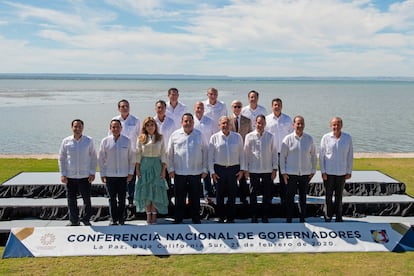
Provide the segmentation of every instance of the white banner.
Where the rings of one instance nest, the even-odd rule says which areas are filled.
[[[4,252],[3,258],[14,257],[21,257],[103,255],[159,255],[182,254],[237,253],[268,253],[291,252],[334,252],[367,251],[396,251],[413,250],[413,240],[414,233],[408,225],[400,224],[346,222],[342,223],[323,223],[307,224],[297,223],[241,224],[161,225],[139,226],[132,225],[116,226],[62,227],[13,228]],[[401,244],[403,237],[405,242]]]

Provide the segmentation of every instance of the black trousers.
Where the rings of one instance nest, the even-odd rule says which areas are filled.
[[[343,192],[345,184],[345,175],[341,176],[331,175],[327,175],[327,179],[324,183],[325,191],[325,203],[324,205],[325,219],[330,220],[332,219],[334,212],[336,215],[336,221],[342,221],[342,202]],[[333,195],[335,194],[334,203],[333,200]]]
[[[66,192],[69,214],[69,218],[70,222],[75,224],[79,222],[79,211],[77,201],[77,196],[79,192],[82,197],[84,205],[84,213],[81,219],[82,221],[89,222],[91,215],[92,211],[91,202],[91,183],[89,183],[88,178],[74,179],[76,178],[67,178],[68,181],[66,185]]]
[[[106,177],[106,187],[109,197],[109,207],[110,213],[112,220],[112,222],[117,223],[124,223],[125,219],[125,213],[127,185],[127,177]]]
[[[208,197],[214,197],[216,196],[214,184],[213,185],[212,180],[210,176],[210,175],[209,171],[206,176],[203,180],[202,182],[204,182],[204,188],[202,185],[202,189],[201,193],[202,193],[201,197],[203,198],[207,196]]]
[[[241,202],[243,203],[245,202],[247,197],[250,193],[249,190],[249,186],[248,186],[246,178],[243,175],[242,177],[239,181],[238,191],[238,195]]]
[[[169,173],[167,169],[165,169],[165,179],[167,183],[168,186],[167,195],[169,202],[171,202],[171,198],[174,197],[174,185],[172,185],[171,180],[170,176],[169,178]]]
[[[261,193],[263,197],[262,208],[262,216],[266,218],[268,217],[271,204],[272,196],[272,188],[273,182],[271,178],[272,173],[250,173],[250,202],[252,217],[258,217],[257,196]]]
[[[287,219],[292,219],[294,211],[294,196],[298,191],[299,197],[299,214],[301,219],[305,219],[306,215],[306,198],[308,189],[309,179],[309,175],[304,175],[300,176],[296,175],[287,175],[289,176],[286,193],[286,209]]]
[[[200,197],[201,187],[200,183],[201,179],[201,175],[181,175],[175,174],[174,182],[175,204],[175,222],[179,223],[183,220],[185,213],[186,200],[188,195],[191,217],[193,223],[200,223]]]
[[[216,187],[217,214],[220,219],[224,219],[226,216],[229,221],[234,220],[236,212],[235,200],[237,195],[237,178],[236,174],[241,170],[239,165],[230,166],[228,167],[215,164],[214,167],[215,172],[220,178],[217,180]],[[227,196],[227,203],[225,208],[224,201],[224,197]]]
[[[286,198],[287,186],[286,182],[285,184],[281,173],[280,166],[280,153],[278,153],[278,172],[279,182],[276,186],[276,187],[278,191],[278,195],[281,201],[281,204],[282,216],[285,216],[286,214]]]
[[[127,183],[128,200],[132,205],[134,198],[135,190],[136,174],[136,170],[135,168],[134,173],[132,179],[132,180]]]

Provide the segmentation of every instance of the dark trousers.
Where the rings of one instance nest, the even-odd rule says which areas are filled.
[[[135,191],[136,174],[136,170],[134,170],[134,173],[131,181],[127,183],[128,200],[129,204],[133,204],[134,197]]]
[[[279,182],[277,185],[278,195],[280,199],[281,203],[282,216],[286,215],[286,197],[287,187],[287,183],[284,183],[280,168],[280,153],[278,153],[278,172]]]
[[[271,204],[272,196],[272,188],[273,182],[271,178],[271,173],[250,173],[250,203],[251,207],[252,217],[257,217],[258,215],[257,200],[257,196],[261,193],[263,197],[262,208],[262,215],[264,219],[268,217]]]
[[[342,201],[343,193],[345,182],[345,175],[341,176],[331,175],[327,175],[327,179],[324,183],[325,191],[325,203],[324,207],[325,217],[326,220],[331,220],[334,213],[336,214],[336,221],[342,221]],[[335,200],[333,204],[333,194],[335,194]]]
[[[112,220],[112,222],[117,223],[124,223],[125,219],[125,208],[126,204],[125,202],[126,198],[127,186],[127,177],[106,177],[106,187],[109,197],[109,209]]]
[[[294,196],[298,191],[299,197],[299,210],[300,220],[304,220],[306,216],[306,198],[308,189],[309,179],[309,175],[304,175],[300,176],[296,175],[287,175],[289,176],[286,194],[286,209],[287,219],[292,219],[294,211]]]
[[[175,174],[174,182],[175,202],[175,223],[181,223],[184,217],[185,213],[186,200],[188,195],[190,209],[192,221],[194,223],[200,223],[200,200],[201,184],[200,186],[201,179],[201,175],[179,175]]]
[[[216,184],[216,192],[217,210],[217,214],[220,219],[224,219],[226,216],[228,221],[234,220],[236,212],[235,200],[237,195],[237,178],[236,174],[240,171],[240,166],[238,165],[226,167],[215,164],[214,167],[215,172],[219,177]],[[224,202],[224,198],[227,194],[227,205],[225,209]]]
[[[167,169],[165,169],[165,179],[167,183],[168,186],[167,195],[169,202],[171,202],[171,198],[174,197],[174,185],[172,185],[171,180],[170,176],[169,178],[169,173]]]
[[[286,204],[286,200],[287,186],[285,182],[284,184],[283,178],[280,172],[280,167],[278,166],[279,181],[278,185],[279,195],[281,202],[281,204],[284,208]]]
[[[79,221],[79,211],[77,201],[77,196],[79,192],[82,197],[84,205],[84,213],[81,219],[82,221],[89,222],[92,213],[91,200],[91,183],[89,183],[88,178],[75,179],[73,178],[67,178],[68,181],[66,185],[66,193],[69,212],[69,219],[71,223],[77,224]]]
[[[245,203],[246,201],[247,196],[251,193],[249,191],[249,187],[248,185],[245,177],[243,175],[242,177],[239,181],[238,191],[238,195],[240,200],[240,202]]]
[[[205,196],[210,197],[215,197],[215,189],[210,176],[210,173],[208,172],[207,176],[204,178],[202,182],[204,182],[204,187],[202,187],[202,197],[204,198]]]

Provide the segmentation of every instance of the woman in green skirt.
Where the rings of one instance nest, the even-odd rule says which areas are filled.
[[[151,117],[147,117],[143,122],[140,136],[138,138],[137,145],[136,172],[137,178],[136,182],[134,202],[136,206],[137,212],[146,212],[148,224],[157,224],[157,213],[163,214],[167,214],[168,210],[168,203],[167,192],[168,186],[165,180],[166,154],[162,135],[158,133],[158,128],[155,120]]]

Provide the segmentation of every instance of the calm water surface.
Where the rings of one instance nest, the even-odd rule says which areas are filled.
[[[118,80],[104,79],[70,80],[48,79],[0,79],[0,125],[3,133],[0,137],[0,154],[28,154],[57,153],[62,138],[71,134],[70,123],[73,118],[82,118],[85,122],[85,129],[84,133],[93,137],[97,145],[107,133],[110,119],[117,114],[117,102],[124,98],[130,101],[131,113],[141,118],[154,115],[154,102],[159,99],[167,100],[167,89],[176,86],[180,92],[180,101],[186,104],[192,113],[194,101],[206,99],[206,92],[209,87],[216,87],[219,91],[219,99],[225,102],[229,109],[232,100],[239,99],[247,105],[247,92],[253,89],[260,92],[259,103],[267,108],[271,112],[271,100],[276,97],[282,98],[284,104],[283,111],[292,117],[299,114],[305,117],[305,131],[313,136],[317,147],[323,134],[329,131],[329,119],[334,116],[341,116],[344,121],[344,130],[352,135],[356,152],[414,152],[413,136],[414,112],[412,106],[414,102],[414,82],[402,81],[324,81],[314,80],[310,81],[252,80]]]

